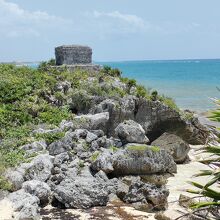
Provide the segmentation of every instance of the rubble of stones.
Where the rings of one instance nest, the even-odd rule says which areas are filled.
[[[166,181],[168,176],[177,172],[176,163],[182,163],[186,160],[189,149],[189,144],[204,144],[209,134],[207,128],[200,124],[197,118],[185,119],[176,111],[158,101],[152,101],[134,96],[127,96],[123,98],[97,100],[86,110],[77,109],[78,115],[71,121],[62,121],[58,127],[53,130],[41,128],[32,132],[39,133],[52,133],[65,132],[65,136],[59,140],[48,145],[44,139],[21,147],[29,155],[34,153],[37,155],[28,163],[23,163],[19,167],[7,171],[4,176],[13,184],[13,192],[3,194],[13,205],[15,219],[25,219],[39,216],[40,208],[50,204],[65,208],[73,208],[86,209],[97,206],[106,206],[110,201],[119,200],[132,205],[137,209],[148,211],[166,210],[167,204],[167,199],[169,192],[166,188]]]

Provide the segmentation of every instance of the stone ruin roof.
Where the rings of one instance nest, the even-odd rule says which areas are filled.
[[[87,46],[77,45],[64,45],[55,48],[56,64],[57,65],[68,65],[87,64],[91,64],[92,62],[92,50],[91,48]]]

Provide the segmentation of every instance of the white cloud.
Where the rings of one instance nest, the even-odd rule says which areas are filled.
[[[148,31],[153,29],[157,30],[157,27],[153,25],[149,22],[136,15],[132,14],[128,14],[122,13],[118,11],[106,12],[94,11],[91,13],[87,13],[87,16],[90,16],[90,18],[93,18],[94,25],[96,23],[99,28],[100,35],[103,37],[108,35],[121,34],[131,34],[148,32]]]
[[[94,11],[93,13],[95,18],[102,18],[100,17],[112,18],[123,22],[128,25],[130,25],[138,29],[144,29],[149,28],[150,25],[146,23],[143,19],[135,15],[129,14],[123,14],[118,11],[109,12],[109,13]]]
[[[68,24],[66,23],[70,22],[60,17],[54,16],[55,15],[50,15],[46,12],[40,11],[33,11],[33,12],[26,10],[22,8],[17,4],[4,0],[0,0],[0,32],[5,36],[13,37],[26,36],[33,36],[37,37],[41,35],[42,30],[45,28],[53,28],[59,25]]]
[[[87,13],[87,16],[90,16],[90,23],[94,22],[99,29],[99,32],[102,37],[109,35],[116,34],[123,34],[136,33],[140,34],[141,33],[145,34],[174,35],[193,32],[194,31],[199,31],[202,27],[202,25],[196,22],[183,23],[179,21],[160,21],[154,22],[146,20],[136,15],[132,14],[125,14],[118,11],[107,12],[93,11],[92,16],[91,13]],[[93,20],[91,19],[93,15]]]

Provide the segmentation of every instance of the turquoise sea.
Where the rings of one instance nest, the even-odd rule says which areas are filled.
[[[108,65],[112,67],[121,69],[124,77],[134,78],[140,83],[145,86],[153,90],[157,90],[161,93],[173,98],[176,102],[179,107],[183,109],[187,109],[194,110],[200,112],[204,112],[211,109],[216,107],[213,103],[211,99],[215,97],[220,98],[220,91],[218,91],[217,87],[220,87],[220,59],[216,60],[180,60],[158,61],[137,61],[115,62],[101,62],[100,64],[104,65]]]

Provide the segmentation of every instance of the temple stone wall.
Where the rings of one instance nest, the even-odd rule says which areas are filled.
[[[92,62],[92,50],[90,47],[86,46],[74,45],[69,45],[67,46],[63,45],[65,46],[60,46],[55,48],[56,65],[67,65],[86,64],[91,64]]]

